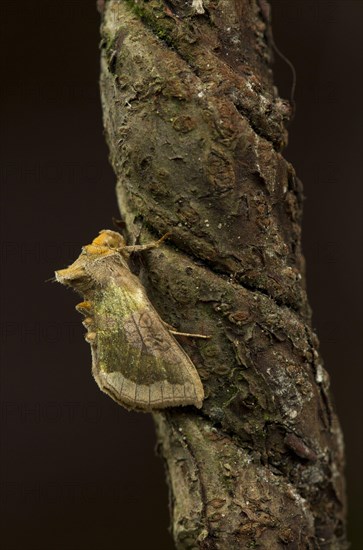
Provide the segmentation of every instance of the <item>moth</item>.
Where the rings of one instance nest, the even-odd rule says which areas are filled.
[[[194,364],[172,334],[184,334],[173,331],[164,323],[151,303],[138,277],[131,272],[128,261],[130,253],[142,251],[159,246],[167,235],[158,241],[144,245],[127,246],[121,234],[110,230],[104,230],[88,245],[83,247],[80,255],[75,262],[67,268],[55,272],[56,280],[62,284],[71,287],[83,296],[84,301],[77,305],[76,309],[84,316],[83,324],[87,329],[86,340],[91,344],[92,364],[92,373],[100,389],[125,408],[143,411],[186,405],[192,405],[201,408],[204,397],[203,386]]]

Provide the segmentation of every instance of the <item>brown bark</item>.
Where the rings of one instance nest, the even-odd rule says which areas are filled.
[[[203,409],[181,408],[155,414],[160,450],[166,464],[171,492],[172,525],[176,548],[224,549],[245,548],[346,548],[342,437],[329,395],[329,379],[318,352],[318,340],[312,331],[304,281],[304,262],[300,247],[302,188],[292,166],[280,155],[287,139],[285,124],[290,112],[288,104],[279,98],[272,80],[267,1],[252,0],[109,0],[103,5],[101,89],[106,133],[117,181],[117,196],[131,241],[139,232],[142,242],[172,230],[168,248],[148,252],[140,276],[162,318],[182,331],[212,335],[210,341],[184,341],[183,346],[200,372],[206,394]]]

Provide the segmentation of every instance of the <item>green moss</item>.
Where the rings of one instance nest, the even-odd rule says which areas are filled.
[[[107,32],[105,28],[102,28],[102,39],[100,43],[100,48],[105,50],[107,56],[109,56],[115,48],[116,39],[114,35],[112,35],[108,32]]]
[[[134,14],[141,19],[144,24],[161,40],[165,42],[169,46],[173,46],[173,42],[171,34],[172,30],[171,28],[167,29],[168,23],[164,14],[161,10],[156,7],[151,6],[147,8],[141,5],[137,4],[132,0],[124,0],[131,9]]]

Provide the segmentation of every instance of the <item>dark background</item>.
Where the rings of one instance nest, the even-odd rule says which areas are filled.
[[[100,228],[111,227],[111,217],[118,215],[114,191],[115,179],[108,163],[108,153],[103,137],[98,85],[99,59],[99,16],[92,0],[22,1],[1,3],[2,68],[2,153],[1,176],[2,341],[1,407],[2,433],[1,467],[2,547],[8,550],[173,550],[173,545],[168,530],[168,498],[161,461],[154,454],[155,439],[151,416],[126,412],[100,393],[92,378],[90,352],[79,315],[73,310],[78,298],[58,285],[43,282],[53,276],[53,270],[70,264]],[[309,293],[326,366],[331,375],[337,407],[344,429],[347,451],[347,471],[352,548],[360,549],[359,506],[363,496],[361,468],[362,382],[362,234],[360,221],[362,201],[362,26],[363,5],[362,1],[273,0],[274,37],[279,47],[293,62],[297,70],[296,117],[290,128],[290,144],[285,155],[293,163],[305,186],[304,249],[307,261]],[[288,98],[291,79],[289,68],[278,58],[275,65],[276,81],[282,95]]]

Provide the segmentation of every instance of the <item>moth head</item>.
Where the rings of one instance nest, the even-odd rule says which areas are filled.
[[[55,272],[56,280],[62,284],[72,287],[84,294],[88,290],[102,283],[104,272],[100,267],[106,257],[112,255],[118,254],[120,250],[126,246],[125,240],[119,233],[109,230],[103,230],[90,244],[83,247],[82,252],[76,261],[67,268]]]
[[[66,286],[69,286],[81,291],[89,286],[90,280],[89,276],[85,268],[85,263],[81,255],[75,262],[68,267],[64,269],[58,270],[55,273],[55,277],[57,281]]]

